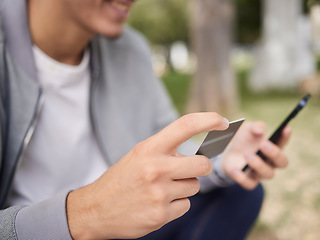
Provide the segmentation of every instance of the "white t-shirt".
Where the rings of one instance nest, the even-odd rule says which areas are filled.
[[[108,166],[99,149],[92,131],[89,110],[90,72],[89,61],[90,55],[88,49],[85,53],[82,62],[77,66],[66,65],[56,61],[45,54],[35,45],[33,49],[39,80],[43,91],[44,101],[33,135],[24,153],[21,164],[17,169],[12,188],[8,201],[8,205],[25,204],[33,204],[51,197],[63,191],[75,189],[93,182],[107,170]]]

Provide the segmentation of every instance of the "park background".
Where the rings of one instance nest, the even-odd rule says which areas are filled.
[[[130,25],[145,35],[151,47],[155,73],[162,79],[180,114],[198,111],[217,111],[232,120],[243,117],[249,120],[264,120],[267,124],[268,134],[270,134],[294,107],[303,95],[310,92],[313,96],[305,109],[290,124],[293,130],[292,138],[285,150],[290,160],[290,166],[284,170],[279,170],[273,180],[264,182],[266,198],[258,221],[247,239],[290,240],[320,240],[320,76],[320,1],[312,0],[139,0],[134,8],[129,20]]]

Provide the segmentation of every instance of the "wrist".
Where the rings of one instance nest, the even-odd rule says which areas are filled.
[[[224,165],[224,157],[225,157],[222,153],[214,158],[213,165],[214,173],[218,178],[220,181],[220,185],[223,186],[229,186],[234,184],[234,180],[228,175]]]
[[[93,200],[88,193],[86,189],[88,187],[84,187],[71,192],[69,194],[67,198],[66,205],[67,218],[69,229],[71,235],[74,240],[78,240],[97,239],[94,233],[93,229],[91,225],[94,224],[95,215],[94,212],[96,212],[95,205],[92,200]]]

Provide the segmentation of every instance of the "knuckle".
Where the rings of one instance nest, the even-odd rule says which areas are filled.
[[[193,114],[189,114],[182,116],[180,119],[180,123],[183,129],[189,130],[190,129],[195,128],[193,127],[197,126],[196,121]]]
[[[167,202],[169,197],[169,195],[167,191],[161,188],[156,188],[158,189],[154,189],[152,195],[153,202],[154,202],[159,205],[161,205]]]
[[[265,132],[266,128],[266,124],[262,121],[257,121],[253,123],[255,124],[255,125],[260,128],[264,130]]]
[[[212,124],[212,128],[214,128],[218,126],[224,126],[223,127],[224,128],[225,128],[225,124],[222,116],[215,112],[212,112],[211,114]],[[220,127],[218,127],[220,128],[222,128]]]
[[[152,154],[153,153],[154,153],[155,148],[152,143],[153,142],[148,140],[150,139],[147,139],[135,145],[134,149],[134,154],[138,156],[147,156]]]
[[[165,224],[166,224],[168,218],[168,214],[166,208],[162,206],[157,206],[159,207],[154,207],[151,215],[150,220],[151,224],[156,228],[159,228]]]
[[[145,165],[142,171],[142,177],[145,182],[150,183],[155,183],[162,175],[161,169],[153,164],[147,164],[149,165]]]
[[[133,149],[133,154],[136,156],[138,156],[144,151],[145,147],[144,148],[145,143],[144,140],[143,142],[139,142],[138,145],[137,143]]]
[[[211,119],[213,119],[213,124],[216,124],[220,122],[221,121],[221,117],[218,113],[214,112],[211,112],[210,115]]]
[[[252,168],[256,169],[260,169],[261,168],[263,164],[263,160],[261,159],[254,158],[250,164]]]
[[[150,225],[154,228],[159,228],[164,225],[167,221],[169,214],[168,207],[167,209],[168,203],[168,194],[163,188],[157,187],[159,188],[153,188],[149,193],[149,205],[152,206],[152,207],[149,213],[148,221]]]

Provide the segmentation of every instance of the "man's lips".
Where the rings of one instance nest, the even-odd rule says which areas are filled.
[[[111,5],[117,12],[123,16],[127,16],[132,5],[134,1],[130,0],[112,0],[110,1],[109,1]]]

